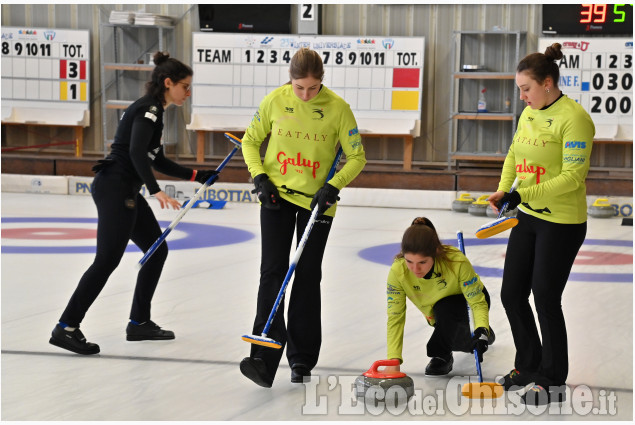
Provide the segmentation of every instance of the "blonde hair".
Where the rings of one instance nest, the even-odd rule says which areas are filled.
[[[316,51],[303,47],[296,52],[290,61],[289,72],[290,79],[299,79],[311,77],[322,81],[324,76],[324,69],[322,59]]]

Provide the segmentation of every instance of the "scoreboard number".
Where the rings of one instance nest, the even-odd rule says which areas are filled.
[[[41,104],[42,101],[51,102],[85,102],[88,109],[89,75],[90,58],[89,53],[89,32],[82,30],[68,30],[10,27],[2,27],[2,101],[12,103],[37,102],[31,106],[57,108],[50,104]]]
[[[390,134],[409,133],[415,121],[420,119],[423,93],[424,39],[419,37],[324,36],[320,35],[205,33],[193,33],[193,63],[194,73],[192,103],[193,122],[191,128],[211,128],[217,126],[203,123],[216,119],[219,127],[233,119],[238,127],[246,128],[264,95],[289,81],[288,66],[298,48],[307,47],[315,51],[321,56],[324,66],[324,84],[344,99],[351,107],[361,130]],[[307,14],[314,11],[315,5],[300,5],[302,12]],[[386,129],[392,125],[404,127],[394,130]],[[223,120],[213,117],[224,116]]]
[[[620,133],[626,137],[632,137],[633,103],[633,40],[628,38],[609,37],[597,38],[589,37],[579,38],[563,36],[556,38],[540,38],[538,51],[542,52],[555,41],[561,44],[564,57],[559,61],[560,75],[559,87],[566,95],[580,103],[590,115],[596,126],[596,138],[611,138]],[[604,10],[587,5],[596,15]],[[606,130],[610,135],[602,134]]]

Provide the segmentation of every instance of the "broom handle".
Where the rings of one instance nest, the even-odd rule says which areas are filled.
[[[506,202],[501,208],[499,212],[498,219],[502,218],[507,211],[507,208],[510,202]],[[519,180],[518,177],[516,177],[510,189],[509,193],[511,193],[516,190],[519,184]]]
[[[470,331],[472,338],[474,334],[473,317],[473,313],[469,303],[466,302],[467,306],[468,314],[468,319]],[[483,381],[480,363],[478,359],[478,354],[476,349],[474,349],[473,352],[475,358],[475,362],[478,375],[479,383],[483,383]],[[465,256],[465,249],[463,235],[462,231],[457,231],[457,236],[459,248]],[[514,184],[517,182],[515,180]]]

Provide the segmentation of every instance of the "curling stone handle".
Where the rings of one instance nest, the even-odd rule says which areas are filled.
[[[399,378],[407,376],[404,372],[396,372],[386,373],[378,371],[378,367],[389,366],[398,366],[400,363],[398,359],[386,359],[384,360],[378,360],[374,362],[369,370],[362,375],[373,378],[384,378],[386,379]]]

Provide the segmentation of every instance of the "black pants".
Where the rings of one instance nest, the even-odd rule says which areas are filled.
[[[79,326],[89,308],[102,290],[111,274],[118,266],[130,239],[145,253],[163,232],[146,200],[139,194],[140,184],[131,182],[129,176],[115,163],[98,172],[93,183],[92,196],[97,208],[98,216],[96,256],[91,266],[86,270],[59,321],[74,327]],[[130,314],[130,319],[140,322],[150,320],[151,303],[168,251],[167,244],[163,243],[139,271]]]
[[[286,293],[290,293],[288,309],[288,320],[285,328],[283,298],[268,333],[269,337],[283,344],[282,350],[252,344],[250,357],[255,358],[262,358],[272,379],[274,378],[285,347],[289,364],[302,363],[312,369],[317,363],[322,340],[321,329],[321,300],[320,289],[322,260],[333,217],[318,216],[312,229]],[[253,335],[261,335],[289,268],[291,247],[295,231],[299,243],[312,212],[282,199],[280,211],[260,207],[262,255],[256,317],[253,328]]]
[[[433,308],[435,319],[435,325],[433,333],[427,344],[427,356],[434,357],[448,358],[453,351],[472,352],[471,335],[468,311],[466,298],[461,294],[446,297],[436,302]],[[484,286],[483,290],[489,309],[490,303],[490,296]]]
[[[507,248],[501,292],[501,297],[510,325],[516,349],[515,368],[521,372],[536,375],[536,383],[545,387],[565,384],[568,373],[568,358],[567,335],[561,300],[573,263],[586,235],[586,223],[576,224],[560,224],[548,222],[520,212],[518,225],[512,229]],[[533,293],[535,307],[540,325],[542,340],[539,334],[529,300],[530,293]]]

